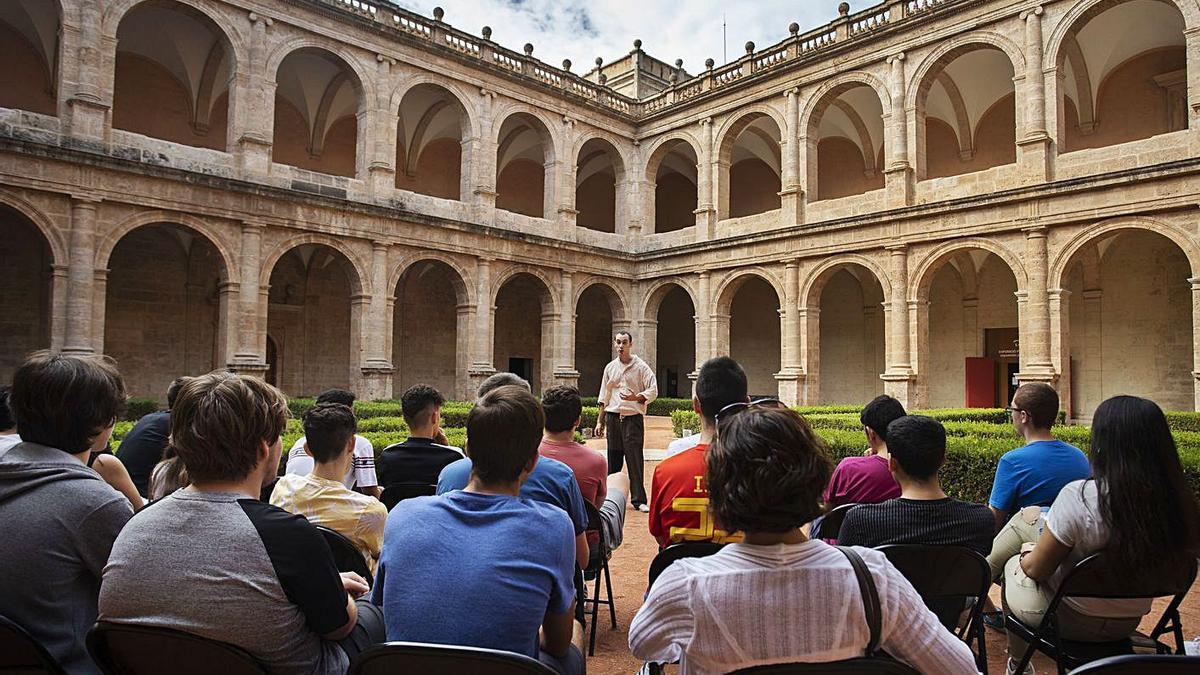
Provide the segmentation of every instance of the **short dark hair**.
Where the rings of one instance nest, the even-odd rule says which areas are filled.
[[[576,387],[567,385],[559,385],[547,389],[542,396],[542,405],[545,417],[545,427],[547,431],[554,433],[568,431],[579,421],[582,411],[582,401],[579,391]]]
[[[746,401],[748,389],[747,376],[739,363],[727,355],[710,359],[703,364],[699,370],[696,382],[696,396],[700,403],[701,413],[709,422],[713,422],[716,415],[722,408],[732,403]]]
[[[1057,418],[1060,403],[1057,391],[1048,384],[1041,382],[1028,382],[1018,387],[1013,398],[1013,407],[1026,412],[1030,417],[1034,427],[1040,429],[1050,429],[1053,425]]]
[[[886,395],[880,395],[865,405],[860,414],[860,423],[874,432],[882,441],[887,442],[889,425],[895,420],[905,416],[906,412],[902,404],[893,397]]]
[[[428,421],[427,415],[435,408],[440,408],[445,402],[444,396],[435,388],[426,384],[417,384],[406,390],[401,397],[402,414],[406,424],[410,427],[421,425]]]
[[[629,330],[619,330],[614,333],[614,341],[617,336],[624,335],[628,338],[631,345],[634,341],[632,334]]]
[[[10,410],[9,403],[11,388],[9,385],[0,385],[0,430],[7,430],[15,427],[16,423]]]
[[[798,413],[786,408],[753,407],[738,414],[721,424],[717,437],[706,455],[710,507],[720,527],[732,531],[785,533],[819,516],[821,496],[831,476],[832,466],[824,443]]]
[[[304,413],[302,420],[307,450],[316,462],[325,463],[336,459],[344,452],[357,429],[357,423],[354,413],[350,407],[341,404],[323,403],[314,406]]]
[[[286,397],[278,389],[258,378],[222,371],[216,371],[193,379],[182,387],[170,418],[170,439],[192,482],[244,479],[255,468],[260,443],[273,444],[279,440],[289,414]]]
[[[126,394],[124,382],[114,360],[106,356],[75,356],[39,351],[30,355],[14,374],[9,400],[10,409],[22,440],[58,449],[71,454],[78,454],[88,449],[93,439],[105,429],[113,425],[124,409]]]
[[[889,455],[894,458],[905,474],[917,480],[924,481],[936,476],[945,459],[946,449],[946,431],[941,422],[923,415],[908,415],[897,419],[890,423],[887,429],[887,447]]]
[[[353,408],[356,398],[355,394],[345,389],[335,388],[331,388],[320,393],[316,398],[315,404],[327,403],[331,403],[344,405]]]
[[[472,471],[482,482],[490,484],[511,482],[517,479],[524,468],[537,456],[544,426],[544,417],[541,406],[531,392],[518,385],[507,385],[489,391],[469,412],[467,422],[467,453],[472,462]]]
[[[489,392],[500,387],[513,385],[522,387],[531,392],[532,390],[529,382],[514,373],[503,371],[494,374],[485,379],[479,386],[476,395],[477,399],[482,399]]]
[[[177,398],[179,390],[192,378],[187,376],[183,376],[175,379],[169,386],[166,394],[167,408],[169,409],[173,407]]]

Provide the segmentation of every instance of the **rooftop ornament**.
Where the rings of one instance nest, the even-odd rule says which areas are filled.
[[[848,2],[841,2],[838,7],[838,12],[840,16],[847,16],[850,10],[850,6]]]
[[[641,39],[635,39],[633,43],[634,49],[636,50],[640,50],[643,44]]]
[[[562,66],[563,70],[570,72],[572,64],[570,59],[563,59]]]
[[[486,40],[490,40],[492,35],[492,28],[485,25],[482,29],[481,33],[483,38]]]
[[[753,54],[755,49],[755,45],[753,41],[749,41],[745,43],[745,50],[747,54]]]
[[[793,22],[789,24],[788,30],[790,34],[794,36],[799,33],[800,27],[797,22]]]
[[[675,64],[676,68],[682,68],[683,64],[683,59],[679,58],[675,59]]]
[[[531,56],[534,50],[534,46],[530,43],[526,43],[523,48],[523,50],[526,56]]]
[[[435,7],[433,10],[433,16],[435,20],[441,22],[444,16],[444,11],[442,7]]]
[[[710,58],[706,58],[704,64],[707,70],[712,70],[715,64],[714,59]]]

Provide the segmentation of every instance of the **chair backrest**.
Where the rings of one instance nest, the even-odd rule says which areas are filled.
[[[213,673],[224,675],[265,675],[267,670],[245,651],[233,645],[170,629],[97,622],[88,634],[86,642],[89,653],[106,675],[156,675],[167,671],[175,675],[205,675]]]
[[[1159,655],[1124,655],[1108,657],[1091,662],[1071,671],[1073,675],[1141,675],[1145,673],[1153,673],[1163,675],[1193,675],[1200,672],[1200,656]]]
[[[388,642],[368,649],[353,658],[347,675],[393,675],[397,673],[419,673],[423,675],[457,675],[474,672],[490,675],[554,675],[554,671],[537,660],[524,655],[510,652],[472,647],[404,642]]]
[[[437,484],[413,483],[394,483],[385,486],[380,499],[390,512],[400,501],[419,496],[432,496],[436,494]]]
[[[723,545],[707,541],[698,541],[694,542],[682,542],[673,544],[661,550],[652,561],[648,573],[649,586],[653,586],[657,578],[674,562],[679,559],[695,557],[706,557],[722,549]]]
[[[859,505],[855,502],[838,506],[824,516],[819,525],[819,537],[825,539],[832,539],[836,540],[845,517],[849,510]]]
[[[925,599],[963,597],[980,599],[988,592],[991,582],[991,573],[986,559],[977,552],[963,547],[904,544],[882,546],[878,548]]]
[[[41,673],[56,675],[64,673],[53,656],[23,628],[8,618],[0,615],[0,672]]]
[[[735,671],[730,675],[812,675],[858,673],[888,675],[919,675],[919,671],[904,663],[888,657],[860,657],[841,661],[827,662],[776,664],[751,667]]]
[[[374,581],[366,560],[361,552],[350,540],[340,533],[327,527],[317,525],[317,528],[325,538],[332,552],[337,569],[341,572],[355,572],[370,583]]]
[[[1082,560],[1069,571],[1060,585],[1057,596],[1065,597],[1120,598],[1152,598],[1181,595],[1188,592],[1197,575],[1197,562],[1193,559],[1187,568],[1174,573],[1163,571],[1139,580],[1131,579],[1127,570],[1112,561],[1105,552],[1101,551]]]

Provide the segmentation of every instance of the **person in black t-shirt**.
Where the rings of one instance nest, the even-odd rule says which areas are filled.
[[[117,456],[125,466],[139,494],[145,496],[149,495],[149,481],[155,465],[163,459],[163,454],[168,441],[170,422],[170,410],[174,405],[178,392],[191,377],[180,377],[173,381],[167,391],[167,404],[168,410],[151,413],[142,417],[122,441],[117,451]]]
[[[418,494],[433,494],[423,491],[426,487],[436,485],[441,471],[448,464],[463,458],[462,450],[447,444],[445,436],[440,428],[441,408],[445,401],[443,395],[431,385],[419,384],[408,389],[401,398],[402,413],[411,435],[406,441],[392,445],[384,449],[377,462],[377,472],[380,483],[384,490],[383,501],[390,509],[399,499]]]

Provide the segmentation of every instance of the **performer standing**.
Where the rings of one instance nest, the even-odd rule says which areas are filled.
[[[649,511],[643,477],[644,418],[648,404],[657,398],[658,392],[654,371],[641,359],[632,353],[633,339],[628,331],[620,331],[615,334],[614,342],[618,356],[605,367],[599,394],[599,412],[595,433],[597,437],[604,437],[606,425],[613,430],[608,437],[608,474],[620,472],[626,459],[629,465],[630,495],[633,506],[644,513]]]

